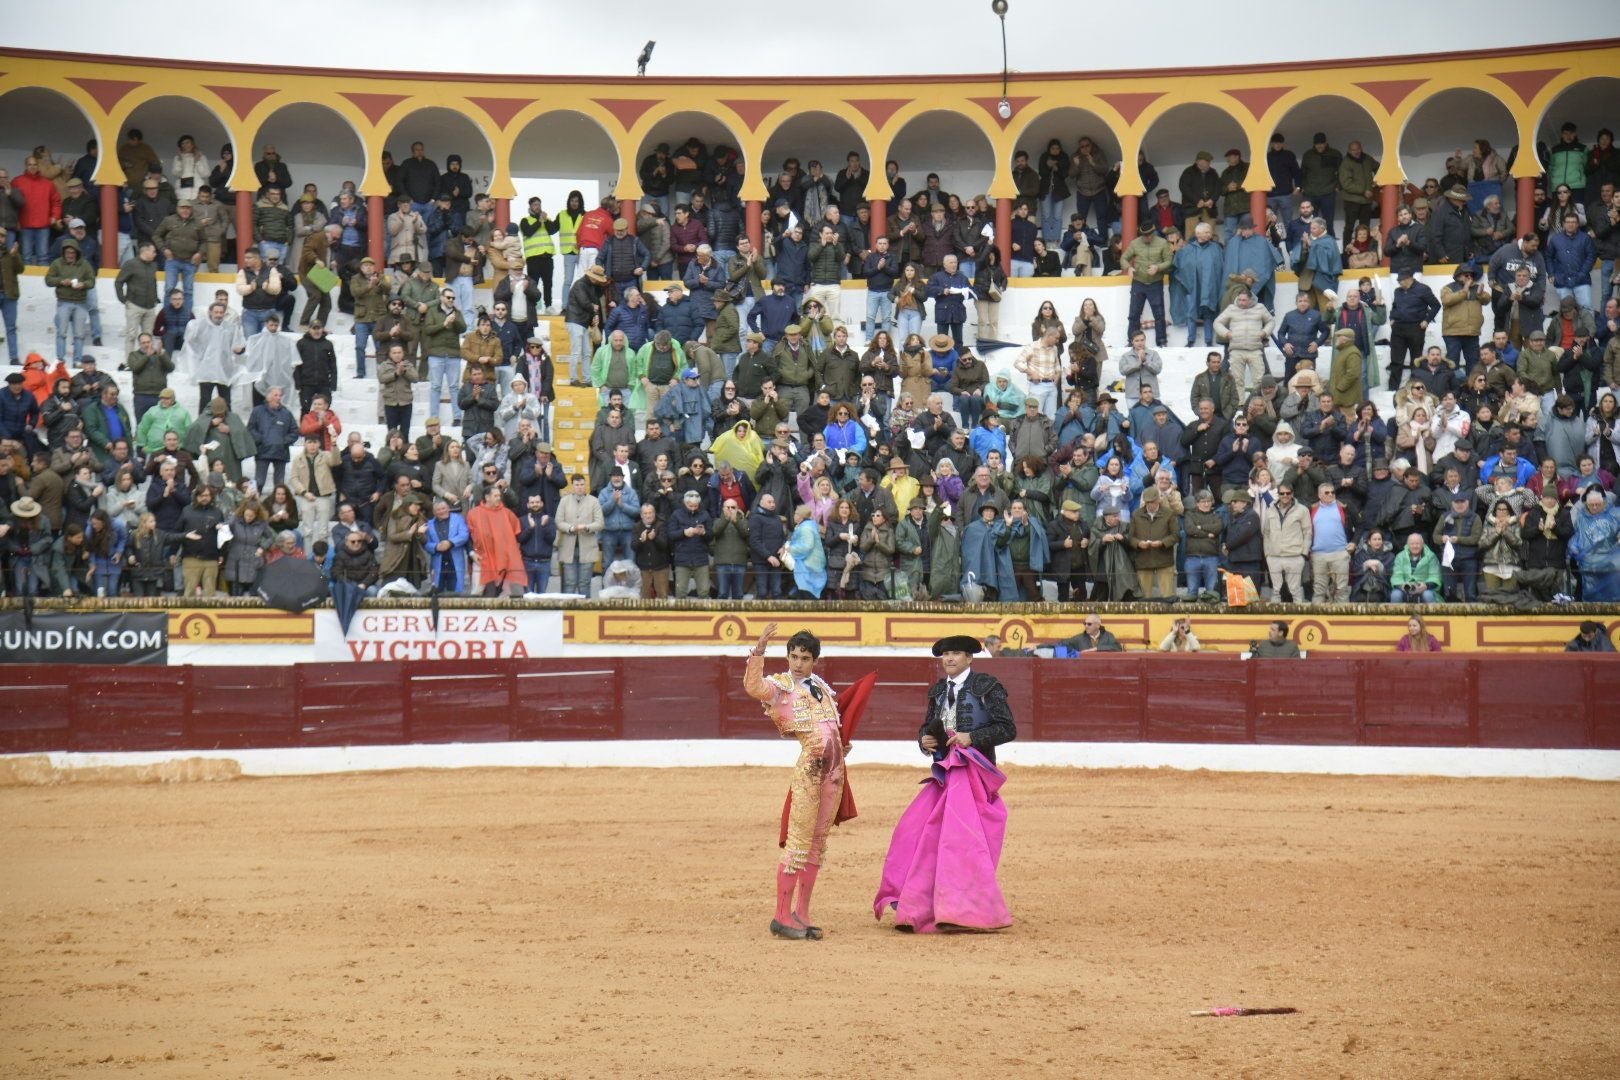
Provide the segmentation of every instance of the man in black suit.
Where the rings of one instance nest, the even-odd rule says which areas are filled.
[[[937,760],[946,756],[952,746],[974,748],[994,765],[995,747],[1016,738],[1016,727],[1005,687],[994,676],[972,671],[972,657],[984,649],[978,640],[966,635],[956,635],[938,640],[933,647],[933,655],[939,658],[946,677],[929,688],[927,715],[919,733],[919,747]]]

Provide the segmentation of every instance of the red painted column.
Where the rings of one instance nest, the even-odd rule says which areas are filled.
[[[372,258],[379,270],[386,266],[386,250],[387,228],[384,196],[379,195],[366,196],[368,220],[368,247],[367,254]]]
[[[638,235],[637,220],[638,204],[637,200],[621,200],[619,207],[619,214],[627,223],[627,230],[630,236]]]
[[[1137,236],[1139,225],[1139,211],[1140,197],[1135,195],[1126,195],[1121,197],[1121,205],[1122,243],[1127,247]]]
[[[1004,197],[997,200],[995,208],[996,217],[995,230],[995,239],[1000,252],[1002,269],[1010,275],[1011,271],[1011,227],[1014,198]]]
[[[763,236],[763,202],[759,200],[747,200],[744,205],[745,230],[756,253],[764,254]]]
[[[496,225],[499,231],[504,232],[510,223],[511,219],[510,200],[504,199],[494,199]]]
[[[239,266],[247,249],[252,245],[252,215],[253,193],[245,190],[235,192],[236,206],[235,210],[236,224],[236,260]]]
[[[1255,229],[1263,233],[1266,226],[1267,202],[1268,192],[1264,190],[1250,191],[1250,215],[1253,219]]]
[[[1517,182],[1516,213],[1516,232],[1519,237],[1532,233],[1535,227],[1534,213],[1535,209],[1534,197],[1535,181],[1533,177],[1520,177]]]
[[[871,211],[870,224],[869,247],[875,251],[877,239],[886,235],[887,230],[886,215],[886,202],[882,200],[870,200]]]
[[[119,268],[119,238],[120,186],[113,183],[104,183],[99,188],[101,223],[102,228],[100,264],[104,267]]]
[[[1389,266],[1387,250],[1389,235],[1397,223],[1396,219],[1400,203],[1401,186],[1397,184],[1385,184],[1380,187],[1380,214],[1382,226],[1381,230],[1380,249],[1384,254],[1383,265]]]

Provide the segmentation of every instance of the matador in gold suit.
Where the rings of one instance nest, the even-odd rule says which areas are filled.
[[[812,671],[820,649],[819,640],[805,630],[794,635],[787,644],[789,671],[765,677],[763,653],[776,624],[769,625],[747,659],[744,680],[745,692],[759,701],[782,735],[799,740],[800,752],[793,774],[786,840],[777,871],[777,905],[770,932],[784,938],[819,940],[823,934],[808,918],[811,896],[822,861],[828,834],[843,797],[845,781],[844,745],[834,691]]]

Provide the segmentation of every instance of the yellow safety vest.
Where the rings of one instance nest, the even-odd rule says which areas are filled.
[[[560,250],[563,255],[578,254],[578,249],[576,237],[579,225],[584,216],[583,211],[576,216],[565,210],[557,215],[555,220],[559,223],[558,239],[562,242]]]
[[[523,253],[525,260],[539,256],[552,254],[554,250],[555,237],[543,226],[537,227],[532,235],[525,235],[523,239]],[[532,215],[522,218],[523,225],[530,225],[538,221]]]

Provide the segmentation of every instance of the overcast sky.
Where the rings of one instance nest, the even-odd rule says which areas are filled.
[[[691,76],[826,74],[935,74],[1000,72],[999,31],[988,0],[950,0],[918,7],[859,0],[823,0],[765,8],[627,0],[601,5],[559,0],[458,5],[439,0],[348,0],[337,15],[283,6],[213,9],[214,22],[137,17],[129,0],[76,0],[66,23],[30,0],[0,0],[1,41],[10,46],[110,54],[302,66],[333,63],[394,69],[455,72],[505,70],[517,74],[634,75],[637,53],[650,37],[658,42],[648,74]],[[1009,66],[1015,71],[1065,71],[1177,66],[1218,66],[1472,49],[1564,41],[1617,32],[1612,0],[1547,0],[1528,7],[1504,0],[1339,6],[1273,2],[1212,6],[1204,0],[1163,0],[1107,4],[1070,0],[1008,0]],[[331,35],[308,38],[298,26],[313,16]],[[250,30],[250,18],[281,22],[282,34]],[[376,48],[356,50],[352,39],[368,30]],[[714,24],[730,20],[729,36]]]

